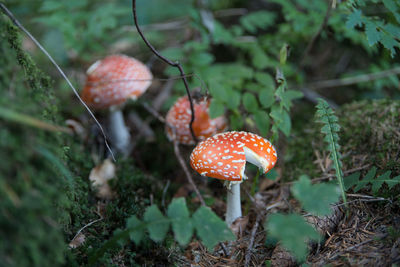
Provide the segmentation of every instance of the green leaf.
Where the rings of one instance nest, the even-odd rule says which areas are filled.
[[[269,116],[267,112],[260,110],[258,111],[257,111],[253,114],[254,120],[262,136],[266,136],[269,130],[270,122]]]
[[[306,222],[302,216],[295,214],[284,215],[282,214],[272,214],[266,222],[264,228],[268,230],[270,237],[277,238],[286,249],[293,253],[296,258],[301,261],[305,259],[307,254],[307,242],[310,240],[319,240],[319,235],[315,229],[311,225]]]
[[[274,105],[271,110],[270,116],[274,119],[274,124],[287,136],[291,135],[290,134],[291,128],[291,122],[290,117],[287,111],[279,108],[279,106]]]
[[[382,45],[387,49],[389,50],[392,58],[394,58],[395,54],[396,54],[395,47],[399,47],[400,45],[400,43],[390,35],[387,34],[383,34],[381,41]]]
[[[303,208],[308,212],[314,215],[319,216],[327,215],[331,213],[330,205],[337,202],[339,200],[340,192],[338,186],[333,184],[323,183],[312,185],[309,177],[305,175],[301,175],[299,180],[295,182],[291,189],[292,192],[295,198],[299,200]]]
[[[241,98],[241,93],[235,90],[227,90],[228,94],[228,98],[229,100],[226,104],[230,110],[235,110],[239,107]]]
[[[138,219],[135,215],[132,215],[131,217],[127,219],[126,226],[129,230],[129,236],[132,241],[137,245],[139,245],[144,235],[144,229],[142,229],[143,223],[143,222]]]
[[[292,103],[293,100],[296,99],[301,98],[303,97],[303,93],[300,91],[290,90],[286,90],[288,91],[284,91],[281,95],[281,102],[284,107],[288,110],[290,110]]]
[[[273,77],[267,73],[261,72],[256,72],[254,76],[255,80],[262,85],[266,86],[268,88],[274,88],[275,86],[275,82]]]
[[[238,130],[242,128],[244,123],[242,117],[237,114],[231,114],[229,117],[230,124],[230,128],[233,130]]]
[[[277,169],[273,169],[271,170],[265,175],[266,177],[267,178],[273,181],[275,181],[279,176],[278,172],[275,170]]]
[[[369,45],[372,46],[380,41],[382,37],[382,34],[378,31],[375,23],[368,21],[365,25],[365,31]]]
[[[179,244],[183,246],[187,244],[190,240],[192,236],[193,232],[193,226],[192,221],[189,216],[189,212],[184,198],[175,198],[168,207],[167,214],[172,222],[172,228],[174,233],[175,239]]]
[[[289,46],[286,44],[284,44],[280,50],[280,64],[283,65],[286,63],[288,54],[288,50]]]
[[[360,181],[359,182],[354,189],[354,192],[358,192],[361,189],[367,184],[374,178],[376,174],[377,169],[374,165],[374,167],[372,167],[364,178]]]
[[[202,206],[193,214],[193,222],[198,236],[201,240],[204,245],[210,250],[214,248],[214,246],[220,242],[227,241],[235,240],[236,237],[228,227],[226,223],[219,218],[210,208]]]
[[[218,82],[212,81],[210,81],[209,91],[213,97],[221,102],[227,102],[228,100],[228,94],[227,90],[224,85]]]
[[[362,26],[362,14],[361,10],[355,9],[354,9],[352,13],[348,16],[346,23],[346,27],[348,28],[352,28],[356,26],[356,25],[361,26]]]
[[[173,61],[179,61],[183,59],[184,58],[184,54],[182,48],[180,47],[171,47],[162,51],[161,54],[165,57]]]
[[[189,58],[193,65],[198,66],[206,66],[210,64],[214,61],[214,56],[211,54],[206,52],[203,52],[199,53],[191,54]]]
[[[224,104],[219,101],[215,99],[212,99],[209,108],[209,113],[211,118],[215,118],[220,116],[224,114],[225,108],[224,109]]]
[[[252,113],[256,112],[259,109],[257,100],[255,96],[253,94],[246,92],[243,96],[243,104],[246,110]]]
[[[391,189],[396,185],[400,184],[400,175],[398,176],[392,178],[392,179],[385,181],[389,188],[390,189]]]
[[[259,29],[265,29],[270,26],[272,26],[275,20],[276,16],[274,13],[266,11],[255,11],[257,12],[252,12],[247,15],[241,17],[240,20],[241,25],[248,31],[252,33],[254,33]]]
[[[359,182],[359,178],[361,173],[360,172],[356,172],[344,178],[344,184],[346,192],[348,190]]]
[[[158,242],[163,241],[169,229],[169,227],[170,221],[165,217],[163,215],[155,204],[147,208],[144,214],[144,221],[149,224],[148,225],[148,229],[150,237],[153,241]]]
[[[383,184],[385,182],[390,180],[390,177],[391,171],[388,171],[378,177],[372,181],[372,188],[371,188],[373,193],[376,194],[379,190]]]
[[[261,104],[264,108],[268,108],[272,106],[275,101],[274,91],[273,87],[269,87],[262,90],[261,91],[259,94],[259,100]]]

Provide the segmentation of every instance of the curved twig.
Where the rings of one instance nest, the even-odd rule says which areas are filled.
[[[107,138],[104,130],[101,125],[96,118],[91,110],[81,98],[79,94],[66,75],[52,57],[28,30],[18,21],[12,13],[4,4],[0,2],[0,8],[10,19],[13,23],[15,25],[27,35],[35,44],[46,56],[52,63],[70,87],[75,95],[90,115],[94,120],[96,124],[99,128],[104,138],[104,142],[114,161],[116,161],[113,153],[107,141]]]
[[[196,144],[198,140],[194,133],[193,128],[192,126],[195,118],[193,101],[190,92],[189,86],[183,69],[180,63],[178,62],[174,62],[161,55],[151,44],[146,38],[142,32],[139,26],[137,18],[136,7],[136,0],[132,0],[132,9],[135,25],[138,32],[141,37],[150,50],[158,57],[166,63],[174,67],[178,68],[183,80],[190,104],[191,115],[191,119],[189,125],[190,131],[193,138]]]

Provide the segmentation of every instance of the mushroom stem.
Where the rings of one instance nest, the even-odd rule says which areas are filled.
[[[120,109],[113,109],[113,107],[110,111],[109,120],[110,139],[113,146],[116,150],[126,156],[129,152],[130,134],[125,124],[122,112]]]
[[[241,208],[240,191],[240,183],[236,183],[238,184],[231,184],[231,188],[229,189],[228,187],[227,200],[227,209],[225,221],[229,226],[238,218],[242,216]]]

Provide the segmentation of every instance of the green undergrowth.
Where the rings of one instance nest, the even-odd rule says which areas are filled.
[[[372,166],[376,166],[380,171],[392,171],[392,175],[398,175],[400,172],[400,165],[398,149],[400,146],[400,140],[398,136],[398,126],[400,123],[400,102],[392,100],[365,100],[355,102],[345,105],[335,112],[337,115],[341,129],[339,133],[343,166],[343,171],[368,165],[371,165],[364,170],[365,174]],[[314,178],[320,177],[323,175],[318,163],[316,153],[319,153],[321,159],[325,159],[327,155],[324,151],[323,135],[320,132],[320,125],[313,120],[301,127],[296,127],[293,134],[289,140],[287,146],[285,168],[283,178],[290,180],[297,179],[301,174],[305,173]]]
[[[70,223],[70,211],[76,208],[75,203],[71,200],[75,196],[72,190],[75,186],[73,174],[68,171],[63,163],[67,156],[64,149],[64,136],[60,133],[48,132],[22,124],[0,119],[0,237],[0,261],[7,266],[53,266],[63,263],[66,247],[62,230]],[[0,44],[0,64],[1,68],[0,77],[0,104],[3,108],[31,116],[46,122],[56,124],[62,121],[59,117],[55,100],[52,93],[50,79],[37,68],[29,56],[22,50],[19,36],[15,28],[9,24],[4,17],[0,17],[0,34],[2,42]],[[49,256],[43,258],[44,253]]]
[[[0,117],[0,266],[79,266],[86,264],[88,255],[111,237],[115,229],[125,226],[126,219],[134,214],[141,216],[145,206],[150,205],[149,197],[152,191],[155,200],[162,198],[155,192],[161,192],[159,187],[155,188],[158,183],[143,175],[130,160],[119,160],[117,164],[117,179],[110,184],[119,197],[107,202],[103,202],[96,198],[90,186],[88,178],[90,171],[94,166],[90,153],[80,138],[63,133],[46,130],[40,126],[21,121],[9,120],[5,115]],[[60,104],[55,96],[51,79],[39,69],[28,54],[22,50],[20,33],[6,18],[0,15],[0,97],[1,112],[11,112],[53,125],[63,125],[65,120],[58,110]],[[109,250],[99,261],[105,266],[121,263],[127,265],[155,264],[157,260],[164,262],[168,255],[166,251],[148,240],[138,248],[131,244]],[[99,218],[98,212],[102,215],[103,219],[85,230],[86,242],[77,249],[71,249],[67,246],[78,230],[87,224]],[[153,253],[159,257],[153,257],[145,254]]]

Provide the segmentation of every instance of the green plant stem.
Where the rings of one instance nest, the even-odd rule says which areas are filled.
[[[253,197],[254,197],[257,185],[259,184],[260,169],[258,167],[256,175],[254,178],[251,189],[250,195]],[[248,201],[245,207],[245,211],[244,214],[248,214],[250,207],[252,203],[251,201]]]
[[[257,172],[255,177],[254,178],[251,190],[251,196],[253,196],[254,197],[256,189],[256,187],[257,187],[259,183],[260,169],[257,169]]]
[[[50,131],[58,132],[71,133],[73,132],[68,128],[51,124],[37,119],[27,115],[18,113],[12,110],[2,107],[0,107],[0,118],[1,118],[18,123],[38,128]]]
[[[339,165],[338,151],[336,150],[335,141],[333,137],[333,130],[331,126],[332,122],[330,121],[329,116],[330,115],[326,114],[328,120],[329,130],[329,137],[331,141],[330,144],[332,151],[332,156],[335,166],[336,174],[340,188],[343,201],[347,209],[348,207],[347,201],[346,197],[344,184],[343,179],[343,173],[342,175],[340,164]]]

